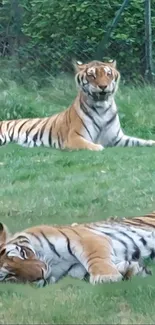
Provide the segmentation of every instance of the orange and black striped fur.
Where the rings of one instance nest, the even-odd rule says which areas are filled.
[[[76,63],[75,67],[76,71],[75,79],[79,90],[79,92],[74,102],[69,108],[62,112],[53,116],[44,118],[26,119],[2,121],[0,123],[0,146],[10,142],[14,142],[27,147],[42,146],[64,149],[86,149],[98,151],[110,146],[151,146],[155,144],[155,141],[151,140],[145,140],[131,137],[124,135],[121,127],[114,96],[117,90],[120,77],[115,61],[113,62],[105,62],[93,61],[87,64]]]
[[[145,275],[152,273],[143,266],[143,259],[147,257],[155,259],[155,213],[141,217],[137,217],[132,219],[126,219],[110,220],[80,225],[76,224],[69,226],[51,226],[43,225],[30,228],[11,236],[5,225],[0,224],[0,281],[31,282],[36,282],[39,286],[43,286],[47,283],[54,283],[63,277],[67,275],[81,279],[84,279],[87,275],[91,284],[113,281],[118,281],[124,278],[125,279],[137,274]]]

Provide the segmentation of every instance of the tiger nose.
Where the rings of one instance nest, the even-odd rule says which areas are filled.
[[[102,91],[103,90],[106,88],[106,85],[99,85],[99,87]]]

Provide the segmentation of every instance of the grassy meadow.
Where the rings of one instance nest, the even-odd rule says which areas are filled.
[[[14,144],[10,144],[0,148],[0,221],[5,223],[13,231],[21,230],[30,226],[44,223],[53,224],[51,223],[64,224],[74,222],[96,221],[104,219],[109,216],[131,216],[143,214],[155,210],[155,148],[110,148],[100,152],[77,151],[71,152],[42,148],[23,148]],[[78,280],[67,278],[54,285],[39,289],[28,285],[0,284],[0,324],[130,324],[155,324],[155,269],[154,267],[154,275],[145,279],[135,278],[131,281],[111,284],[106,284],[93,286],[89,284]],[[72,79],[63,77],[50,82],[52,86],[38,88],[35,82],[30,80],[26,86],[20,86],[15,83],[4,78],[0,79],[0,120],[23,117],[47,116],[64,109],[72,102],[76,94],[76,90]],[[121,85],[116,100],[119,107],[121,122],[126,133],[132,135],[155,139],[155,92],[153,87],[146,86],[142,88],[136,87],[126,87]]]

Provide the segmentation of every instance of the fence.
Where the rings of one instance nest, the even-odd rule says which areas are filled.
[[[86,62],[93,59],[98,59],[115,58],[118,63],[118,67],[125,81],[130,82],[137,80],[141,81],[146,80],[153,81],[153,73],[154,51],[152,54],[155,32],[155,0],[144,0],[130,0],[118,1],[99,0],[95,6],[93,0],[67,0],[59,2],[56,0],[33,0],[29,1],[9,0],[4,0],[0,5],[0,61],[1,65],[5,64],[11,72],[13,78],[20,78],[22,81],[32,75],[39,75],[39,77],[47,78],[62,73],[69,73],[73,70],[71,62],[73,58]]]

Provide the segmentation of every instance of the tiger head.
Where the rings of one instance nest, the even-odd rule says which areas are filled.
[[[33,282],[37,281],[44,280],[44,270],[46,269],[46,265],[42,261],[38,260],[33,249],[28,243],[24,242],[24,238],[19,239],[19,242],[12,239],[13,237],[10,235],[6,226],[0,223],[0,281],[6,282],[23,282],[21,283],[29,282]],[[21,239],[21,244],[20,242]]]
[[[75,79],[78,86],[84,93],[86,93],[91,96],[95,99],[96,98],[98,100],[106,98],[110,95],[115,93],[117,89],[119,80],[120,79],[120,75],[117,69],[116,68],[116,61],[103,62],[97,61],[93,61],[91,62],[86,64],[82,64],[81,62],[74,63],[74,65],[76,73]]]

